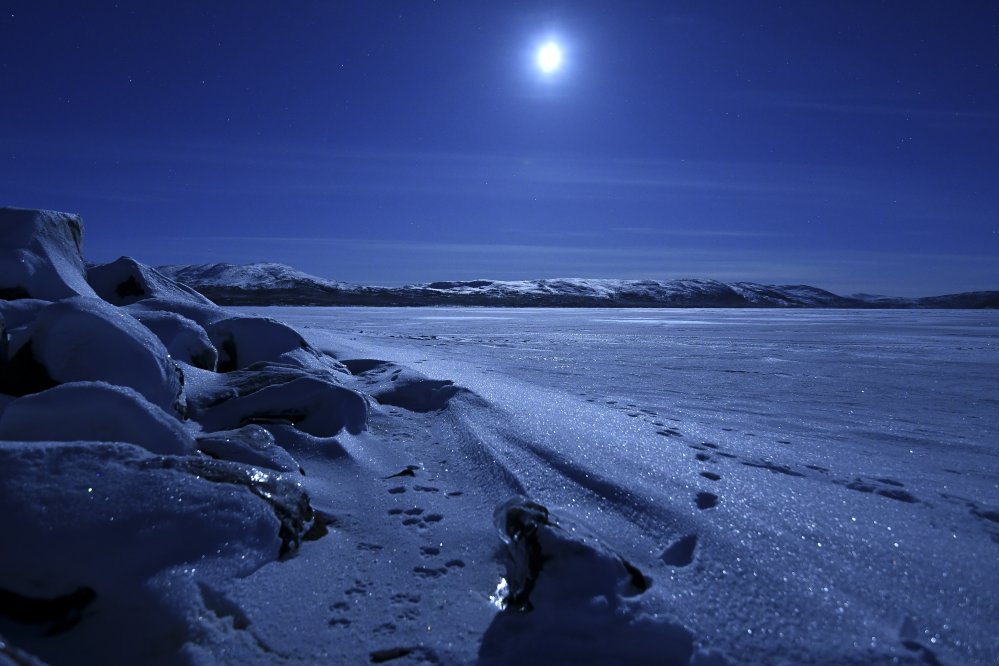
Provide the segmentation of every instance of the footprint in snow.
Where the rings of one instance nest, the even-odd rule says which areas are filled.
[[[713,493],[701,491],[697,493],[695,497],[695,503],[698,509],[703,510],[710,509],[716,506],[719,500],[718,496]]]
[[[684,567],[689,565],[693,560],[694,553],[698,542],[698,537],[694,534],[690,534],[682,537],[673,543],[662,553],[661,558],[665,564],[675,567]]]

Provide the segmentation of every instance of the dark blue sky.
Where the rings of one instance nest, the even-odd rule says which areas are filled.
[[[4,0],[0,20],[0,204],[79,211],[86,222],[85,252],[96,261],[128,254],[149,264],[273,260],[334,279],[385,284],[443,279],[564,277],[691,278],[813,284],[843,293],[866,291],[905,295],[999,288],[999,2],[963,2],[626,2],[208,2]],[[547,39],[557,39],[565,53],[565,67],[546,78],[534,64],[536,49]]]

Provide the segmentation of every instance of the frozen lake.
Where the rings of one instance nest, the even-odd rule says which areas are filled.
[[[483,506],[462,518],[469,525],[485,522],[481,514],[513,489],[579,520],[662,583],[641,598],[644,611],[677,619],[694,632],[697,645],[718,647],[732,663],[792,662],[867,663],[886,661],[990,663],[999,647],[990,619],[999,616],[999,586],[991,569],[999,539],[999,313],[978,311],[572,310],[444,308],[274,308],[243,308],[296,326],[315,344],[341,358],[388,359],[471,389],[481,402],[460,401],[409,436],[442,447],[463,458],[460,474],[452,462],[440,461],[440,475],[478,484]],[[609,639],[623,645],[636,638],[621,634]]]
[[[941,464],[951,455],[984,455],[996,472],[999,440],[999,313],[985,311],[589,310],[439,308],[272,308],[255,310],[302,328],[321,328],[348,335],[366,345],[391,347],[395,361],[421,365],[425,374],[450,376],[459,364],[473,375],[501,374],[637,412],[649,410],[707,429],[740,429],[745,446],[766,451],[779,458],[782,450],[807,448],[811,456],[843,462],[834,444],[841,442],[895,458],[942,452]]]

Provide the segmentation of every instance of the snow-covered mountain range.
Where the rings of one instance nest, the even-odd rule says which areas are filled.
[[[573,278],[511,281],[491,280],[445,281],[395,287],[365,286],[323,279],[279,263],[255,263],[243,265],[217,263],[213,264],[159,266],[160,272],[195,289],[217,303],[224,305],[345,305],[392,306],[467,305],[520,307],[788,307],[835,308],[999,308],[999,291],[982,291],[921,298],[902,298],[862,294],[842,296],[809,285],[766,285],[747,282],[727,283],[705,279],[686,279],[665,281]]]

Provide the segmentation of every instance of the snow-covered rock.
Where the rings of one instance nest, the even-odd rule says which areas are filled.
[[[266,429],[254,423],[234,430],[219,431],[210,433],[197,438],[197,445],[200,450],[214,458],[253,465],[283,472],[301,472],[301,466],[286,450],[276,444],[274,436]]]
[[[0,440],[45,441],[84,441],[125,442],[137,445],[153,453],[181,455],[191,453],[194,448],[194,439],[178,420],[147,400],[135,390],[102,382],[72,382],[13,400],[0,415]]]
[[[86,281],[86,272],[81,252],[82,236],[82,221],[78,215],[58,212],[4,207],[0,209],[0,299],[34,298],[52,300],[78,295],[95,296],[94,292]]]
[[[308,351],[313,359],[318,360],[319,354],[310,347],[298,332],[286,325],[271,319],[257,317],[237,316],[220,320],[208,326],[207,330],[210,340],[219,351],[218,371],[223,372],[242,369],[259,362],[278,362],[284,360],[290,361],[296,365],[294,352]]]
[[[214,305],[211,301],[190,287],[172,280],[153,268],[146,266],[127,256],[123,256],[113,262],[89,267],[86,274],[88,283],[101,298],[115,305],[126,305],[148,298],[161,298],[181,300],[204,305]]]
[[[363,390],[382,404],[392,405],[416,412],[427,412],[445,408],[449,402],[461,389],[450,380],[438,380],[430,379],[411,369],[389,362],[372,359],[343,360],[344,365],[362,382]]]
[[[218,352],[209,339],[205,330],[193,320],[173,312],[153,311],[134,309],[129,312],[140,322],[158,337],[174,360],[183,362],[198,368],[215,371],[218,361]]]
[[[163,344],[150,330],[124,311],[97,298],[75,297],[53,303],[40,310],[23,334],[11,340],[9,372],[5,374],[4,392],[20,396],[62,383],[78,381],[103,381],[134,389],[151,402],[167,411],[182,414],[185,408],[180,373]]]
[[[3,318],[7,332],[25,327],[35,318],[40,310],[49,305],[51,301],[36,299],[25,298],[16,300],[0,300],[0,314]]]
[[[202,327],[206,327],[217,321],[233,316],[232,314],[219,306],[198,303],[184,299],[154,297],[135,302],[123,308],[128,312],[144,311],[151,312],[173,312],[194,321]]]
[[[305,514],[298,509],[305,495],[280,477],[232,464],[208,460],[191,469],[184,458],[158,457],[130,444],[4,442],[0,447],[0,528],[9,547],[0,548],[0,588],[9,594],[8,617],[18,617],[16,643],[20,647],[52,663],[73,663],[81,659],[123,663],[178,662],[184,641],[204,630],[213,613],[205,609],[201,580],[246,575],[278,557],[284,541],[281,532]],[[55,599],[69,599],[54,607],[46,602]],[[40,615],[31,611],[40,608],[49,610]],[[45,634],[62,632],[58,639]]]
[[[250,392],[240,394],[208,407],[197,406],[193,410],[193,417],[200,422],[207,432],[237,428],[251,423],[286,422],[293,424],[300,430],[319,437],[327,437],[335,435],[344,429],[355,435],[366,428],[368,404],[364,397],[354,391],[314,377],[302,375],[290,381],[271,384]]]
[[[693,653],[694,637],[684,626],[659,617],[644,616],[629,601],[647,590],[652,583],[645,574],[618,555],[582,525],[565,518],[556,519],[545,506],[517,496],[499,506],[495,513],[496,528],[506,548],[506,576],[494,600],[504,607],[482,639],[480,665],[574,663],[594,664],[607,663],[687,665]]]

